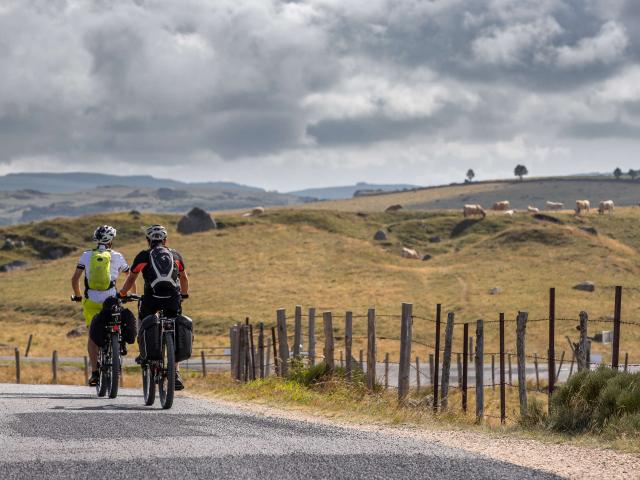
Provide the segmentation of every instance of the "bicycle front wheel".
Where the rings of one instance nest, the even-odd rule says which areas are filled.
[[[175,357],[175,353],[173,337],[171,333],[167,333],[164,337],[162,348],[162,368],[160,374],[159,389],[161,405],[163,409],[170,409],[173,403],[175,388],[175,378],[176,374]]]
[[[120,345],[118,336],[114,334],[111,338],[111,360],[109,368],[109,398],[116,398],[118,394],[121,363],[120,360]]]
[[[156,382],[151,364],[146,362],[142,367],[143,392],[145,405],[148,406],[153,405],[155,400],[156,390]]]

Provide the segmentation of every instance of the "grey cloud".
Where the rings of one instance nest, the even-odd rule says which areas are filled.
[[[524,138],[540,152],[554,152],[556,138],[577,141],[591,137],[632,138],[636,128],[623,115],[638,117],[633,91],[620,101],[604,100],[597,95],[607,81],[623,77],[632,66],[640,64],[640,8],[635,0],[440,0],[436,1],[376,0],[346,2],[338,0],[183,0],[50,1],[6,0],[0,10],[0,143],[0,165],[42,155],[62,163],[71,159],[112,159],[143,168],[151,163],[200,162],[203,157],[259,163],[281,158],[284,163],[306,155],[321,163],[323,156],[356,158],[358,151],[383,143],[421,159],[431,143],[453,144],[452,150],[471,159],[476,145],[495,143],[497,153],[516,138]]]

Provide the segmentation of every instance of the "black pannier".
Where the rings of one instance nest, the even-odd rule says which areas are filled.
[[[90,325],[89,334],[92,341],[99,347],[103,347],[106,341],[106,326],[111,320],[112,313],[109,307],[109,303],[105,302],[101,311],[94,316]],[[136,320],[134,314],[128,309],[121,310],[121,333],[124,341],[129,344],[135,343],[136,329]]]
[[[151,315],[143,319],[140,329],[138,339],[139,349],[141,357],[146,360],[161,360],[162,353],[161,348],[161,331],[159,318],[155,315]]]
[[[192,356],[193,336],[192,320],[188,317],[182,315],[176,316],[175,325],[175,359],[177,363],[188,359]]]

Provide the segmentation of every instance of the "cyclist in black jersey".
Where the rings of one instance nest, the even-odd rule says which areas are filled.
[[[140,252],[135,258],[125,282],[120,292],[120,296],[124,297],[135,284],[138,276],[141,272],[144,280],[144,293],[140,304],[139,317],[140,322],[148,315],[152,315],[161,310],[168,316],[175,316],[181,314],[181,300],[188,297],[189,287],[189,281],[183,258],[179,252],[166,246],[167,238],[167,229],[160,225],[153,225],[146,229],[146,236],[149,248]],[[180,374],[176,368],[176,390],[182,390],[184,386]]]

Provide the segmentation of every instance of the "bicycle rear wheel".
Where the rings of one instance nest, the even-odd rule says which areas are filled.
[[[145,363],[142,367],[143,393],[144,395],[144,402],[146,406],[154,405],[153,404],[155,400],[156,390],[156,383],[152,367],[150,363]]]
[[[108,363],[108,353],[106,345],[100,349],[99,359],[98,366],[98,382],[96,385],[96,390],[98,397],[103,397],[107,394],[108,382],[107,375],[105,365],[109,364]]]
[[[159,385],[160,401],[163,409],[170,409],[173,403],[175,388],[175,377],[176,373],[175,358],[175,351],[173,337],[172,333],[165,333],[162,349],[162,368],[160,374]]]
[[[118,336],[114,334],[111,337],[111,361],[109,367],[109,398],[116,398],[118,393],[119,385],[119,380],[121,364],[120,359],[120,345]]]

